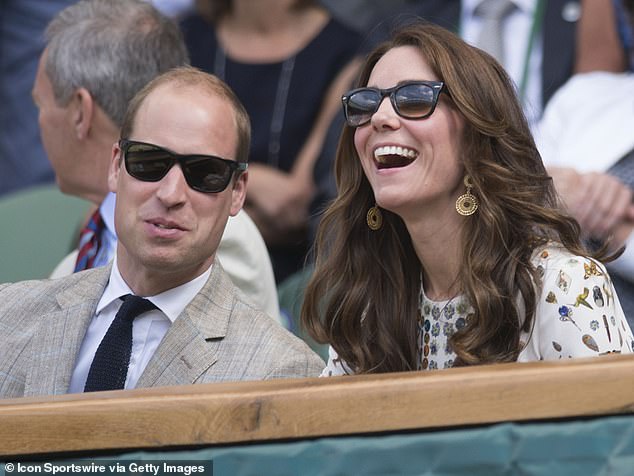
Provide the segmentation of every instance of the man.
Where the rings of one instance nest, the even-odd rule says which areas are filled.
[[[236,215],[244,203],[248,175],[246,171],[250,133],[248,116],[231,90],[220,79],[186,66],[169,71],[149,83],[131,102],[122,127],[121,140],[113,146],[108,179],[109,190],[117,194],[115,222],[119,237],[114,263],[59,279],[0,285],[0,398],[112,389],[318,375],[324,363],[305,344],[248,303],[234,287],[215,256],[228,217]],[[131,323],[131,334],[128,338],[128,355],[118,387],[109,380],[112,369],[103,370],[102,353],[112,360],[122,342],[108,340],[113,329],[127,318],[119,315],[131,295],[148,297],[143,310]]]
[[[174,22],[164,17],[148,3],[136,0],[83,0],[65,9],[56,16],[47,28],[48,43],[41,57],[33,90],[33,98],[39,109],[40,130],[43,143],[56,174],[57,182],[62,192],[92,201],[99,208],[87,227],[95,233],[82,244],[79,256],[75,252],[62,262],[53,273],[54,278],[84,269],[107,264],[113,256],[117,238],[114,226],[115,195],[108,192],[107,180],[111,146],[117,139],[128,102],[144,85],[162,72],[188,63],[188,55],[178,27]],[[231,278],[255,305],[279,320],[276,286],[266,246],[257,228],[244,211],[229,220],[218,251],[219,257]]]

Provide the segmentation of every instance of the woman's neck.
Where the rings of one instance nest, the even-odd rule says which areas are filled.
[[[328,13],[320,7],[310,7],[299,9],[292,8],[293,0],[235,0],[231,13],[221,19],[217,26],[217,35],[226,52],[235,60],[247,62],[273,62],[282,61],[296,54],[318,34],[327,22],[329,18]]]
[[[292,25],[293,20],[302,10],[292,9],[293,0],[234,0],[231,12],[220,22],[225,22],[232,28],[242,30],[248,33],[257,32],[268,33],[287,28]]]
[[[406,223],[416,253],[423,269],[423,283],[426,296],[433,300],[446,300],[456,296],[461,291],[459,278],[462,261],[462,252],[464,247],[462,243],[461,232],[462,224],[459,219],[443,220],[420,220],[413,223]]]

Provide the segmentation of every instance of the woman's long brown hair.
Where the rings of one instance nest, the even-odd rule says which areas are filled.
[[[473,184],[473,192],[481,202],[476,214],[465,218],[462,233],[463,250],[460,280],[461,290],[474,309],[466,326],[451,337],[450,343],[457,356],[454,366],[517,360],[520,349],[519,337],[522,329],[530,331],[535,316],[536,296],[541,280],[529,261],[535,248],[551,240],[561,243],[574,254],[588,255],[579,238],[580,230],[576,221],[563,213],[551,179],[544,168],[513,86],[504,70],[492,57],[467,44],[452,33],[440,27],[421,22],[403,28],[368,56],[358,81],[359,86],[366,85],[374,65],[391,48],[408,45],[415,46],[439,79],[445,82],[454,108],[463,116],[465,123],[461,161]],[[354,129],[346,126],[342,133],[335,164],[338,196],[322,217],[316,240],[316,269],[306,291],[302,312],[303,324],[317,341],[330,343],[344,361],[357,373],[415,370],[417,358],[416,332],[421,266],[404,223],[397,215],[383,210],[383,228],[371,232],[366,223],[366,213],[375,203],[372,190],[364,174],[353,143]]]

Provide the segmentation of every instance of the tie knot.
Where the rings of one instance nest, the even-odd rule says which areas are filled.
[[[122,319],[128,321],[132,321],[139,315],[154,309],[157,307],[147,299],[129,294],[122,297],[123,303],[117,313],[117,316]]]
[[[516,6],[512,0],[484,0],[479,3],[474,12],[476,16],[478,16],[484,19],[491,19],[500,20],[509,14]]]

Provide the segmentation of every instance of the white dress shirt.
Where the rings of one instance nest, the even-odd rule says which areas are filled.
[[[104,223],[105,227],[101,235],[101,244],[98,252],[95,258],[94,267],[104,266],[109,263],[113,256],[114,256],[117,242],[117,237],[115,233],[114,216],[114,212],[116,199],[116,195],[111,192],[106,197],[99,207],[100,214]]]
[[[158,308],[138,316],[133,323],[133,342],[125,389],[135,388],[140,377],[170,326],[203,287],[211,273],[211,266],[206,272],[189,282],[154,296],[145,297]],[[92,320],[82,343],[70,382],[69,393],[83,393],[89,370],[97,349],[105,335],[122,303],[121,297],[133,293],[120,274],[115,256],[109,281],[96,309],[96,313]]]
[[[514,0],[517,8],[509,14],[504,23],[504,46],[505,69],[516,85],[519,94],[525,68],[528,68],[525,94],[522,100],[523,105],[529,124],[534,125],[540,118],[542,111],[542,105],[541,66],[543,57],[543,41],[541,35],[537,34],[530,50],[528,65],[525,61],[529,46],[529,41],[534,20],[537,0]],[[462,0],[461,5],[461,37],[470,44],[475,44],[480,34],[482,26],[482,20],[473,13],[481,0]]]

